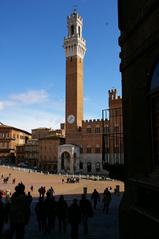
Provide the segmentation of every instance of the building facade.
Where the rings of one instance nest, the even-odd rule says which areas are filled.
[[[123,118],[124,136],[124,157],[126,173],[125,190],[120,206],[119,218],[120,234],[120,239],[136,239],[141,238],[146,239],[155,238],[159,233],[159,145],[159,43],[159,3],[157,0],[137,1],[118,0],[119,14],[119,27],[121,34],[119,39],[119,43],[121,47],[121,54],[120,52],[121,62],[120,68],[122,75]]]
[[[11,162],[15,162],[16,152],[16,146],[19,145],[23,145],[31,138],[31,134],[28,132],[11,126],[5,125],[1,123],[0,126],[0,160],[2,163]]]
[[[47,136],[43,138],[39,139],[39,152],[38,167],[43,170],[45,171],[57,173],[57,164],[58,146],[65,143],[65,138],[61,136],[47,135],[49,136]]]

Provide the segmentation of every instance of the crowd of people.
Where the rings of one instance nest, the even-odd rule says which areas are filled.
[[[2,180],[4,184],[7,184],[9,180],[10,178],[11,180],[11,174],[10,172],[8,176],[4,176],[2,173],[1,177],[1,181]],[[13,184],[15,184],[16,180],[16,178],[13,178],[12,181]]]
[[[60,232],[66,233],[67,225],[70,224],[71,228],[71,239],[78,239],[78,229],[80,224],[82,225],[84,234],[88,234],[88,222],[89,218],[93,217],[94,213],[93,211],[97,209],[97,205],[100,200],[103,204],[103,212],[109,213],[109,207],[111,200],[111,194],[108,188],[106,188],[101,196],[95,188],[92,194],[90,200],[87,198],[87,194],[85,193],[81,195],[81,199],[78,201],[75,197],[70,206],[62,194],[57,200],[54,195],[55,193],[53,188],[51,186],[47,191],[45,186],[41,186],[38,190],[39,194],[38,202],[35,202],[31,208],[33,198],[30,191],[26,195],[25,190],[25,186],[21,181],[15,188],[15,192],[11,195],[10,191],[8,195],[4,198],[0,193],[0,238],[9,239],[14,238],[14,234],[16,239],[23,239],[25,234],[25,226],[29,223],[31,215],[32,210],[35,210],[35,213],[37,221],[37,230],[44,233],[49,234],[54,230],[56,224],[58,224],[59,233]],[[33,191],[33,187],[32,184],[29,190]]]

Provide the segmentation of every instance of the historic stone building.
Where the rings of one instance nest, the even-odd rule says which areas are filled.
[[[103,163],[102,159],[103,137],[103,129],[105,128],[110,129],[110,125],[112,129],[119,127],[118,125],[111,124],[112,120],[104,119],[99,119],[83,120],[83,72],[84,58],[86,50],[86,42],[83,38],[82,31],[83,24],[83,20],[79,14],[75,10],[71,15],[67,17],[67,31],[68,35],[64,39],[64,47],[66,55],[66,96],[65,123],[65,139],[66,137],[65,144],[58,147],[58,172],[80,173],[91,174],[91,173],[104,174],[108,172],[102,168]],[[117,94],[117,90],[109,91],[109,106],[113,109],[122,108],[122,100]],[[109,163],[113,162],[111,158],[112,138],[107,146],[110,151],[106,153],[109,154]],[[116,147],[118,147],[118,143],[116,141]],[[111,115],[110,119],[114,118]]]
[[[124,144],[124,156],[126,176],[125,185],[125,192],[120,207],[120,239],[147,239],[156,238],[159,233],[159,0],[135,0],[131,1],[123,0],[119,0],[119,27],[121,34],[119,41],[121,48],[121,54],[120,52],[121,62],[120,69],[122,74],[123,108]]]
[[[50,128],[35,128],[37,129],[32,129],[32,138],[25,143],[26,144],[17,145],[16,148],[16,164],[22,163],[22,162],[31,167],[37,167],[43,170],[56,172],[57,170],[57,155],[58,147],[59,145],[64,143],[65,142],[64,133],[64,129],[58,129],[54,130]],[[63,127],[62,123],[60,127]]]
[[[19,163],[23,163],[22,162],[29,166],[34,167],[36,167],[38,165],[39,155],[39,140],[37,139],[30,139],[23,145],[17,145],[16,148],[16,165],[19,165]]]
[[[31,138],[31,134],[28,132],[17,128],[0,123],[0,161],[4,163],[9,162],[13,162],[15,161],[16,153],[16,146],[19,145],[23,145]]]
[[[46,171],[51,172],[57,173],[57,164],[58,146],[65,143],[65,138],[61,136],[49,135],[47,136],[39,139],[39,155],[38,162],[37,166],[42,169]]]

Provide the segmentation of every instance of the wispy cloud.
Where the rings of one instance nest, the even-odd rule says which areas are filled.
[[[41,89],[43,90],[32,90],[19,94],[14,94],[10,96],[10,99],[15,102],[23,103],[28,104],[32,104],[41,102],[47,99],[48,98],[48,94],[45,90]]]
[[[46,90],[42,89],[40,90],[31,90],[17,94],[13,94],[9,95],[7,99],[3,101],[2,99],[0,102],[0,111],[4,110],[10,107],[15,105],[16,107],[19,104],[28,104],[28,105],[41,103],[47,100],[48,98],[48,94]]]
[[[34,128],[40,127],[59,128],[60,123],[64,121],[64,100],[62,97],[54,95],[53,94],[49,95],[47,91],[43,89],[39,90],[31,90],[17,94],[12,94],[7,97],[4,101],[0,99],[0,113],[1,111],[0,121],[6,124],[19,128],[30,131]]]
[[[18,128],[26,130],[30,132],[31,132],[31,129],[42,127],[46,127],[55,129],[60,127],[60,123],[63,122],[64,122],[64,117],[62,113],[61,114],[57,114],[53,112],[46,112],[37,110],[25,109],[23,111],[17,109],[16,111],[12,110],[11,112],[8,112],[4,115],[2,115],[1,120],[4,124],[10,125]]]
[[[2,101],[0,101],[0,111],[4,109],[5,107],[5,103]]]

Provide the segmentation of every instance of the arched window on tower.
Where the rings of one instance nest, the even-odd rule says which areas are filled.
[[[71,25],[71,36],[74,35],[74,25]]]
[[[80,31],[80,26],[78,26],[78,32],[79,38],[81,34],[80,33],[81,29]]]

